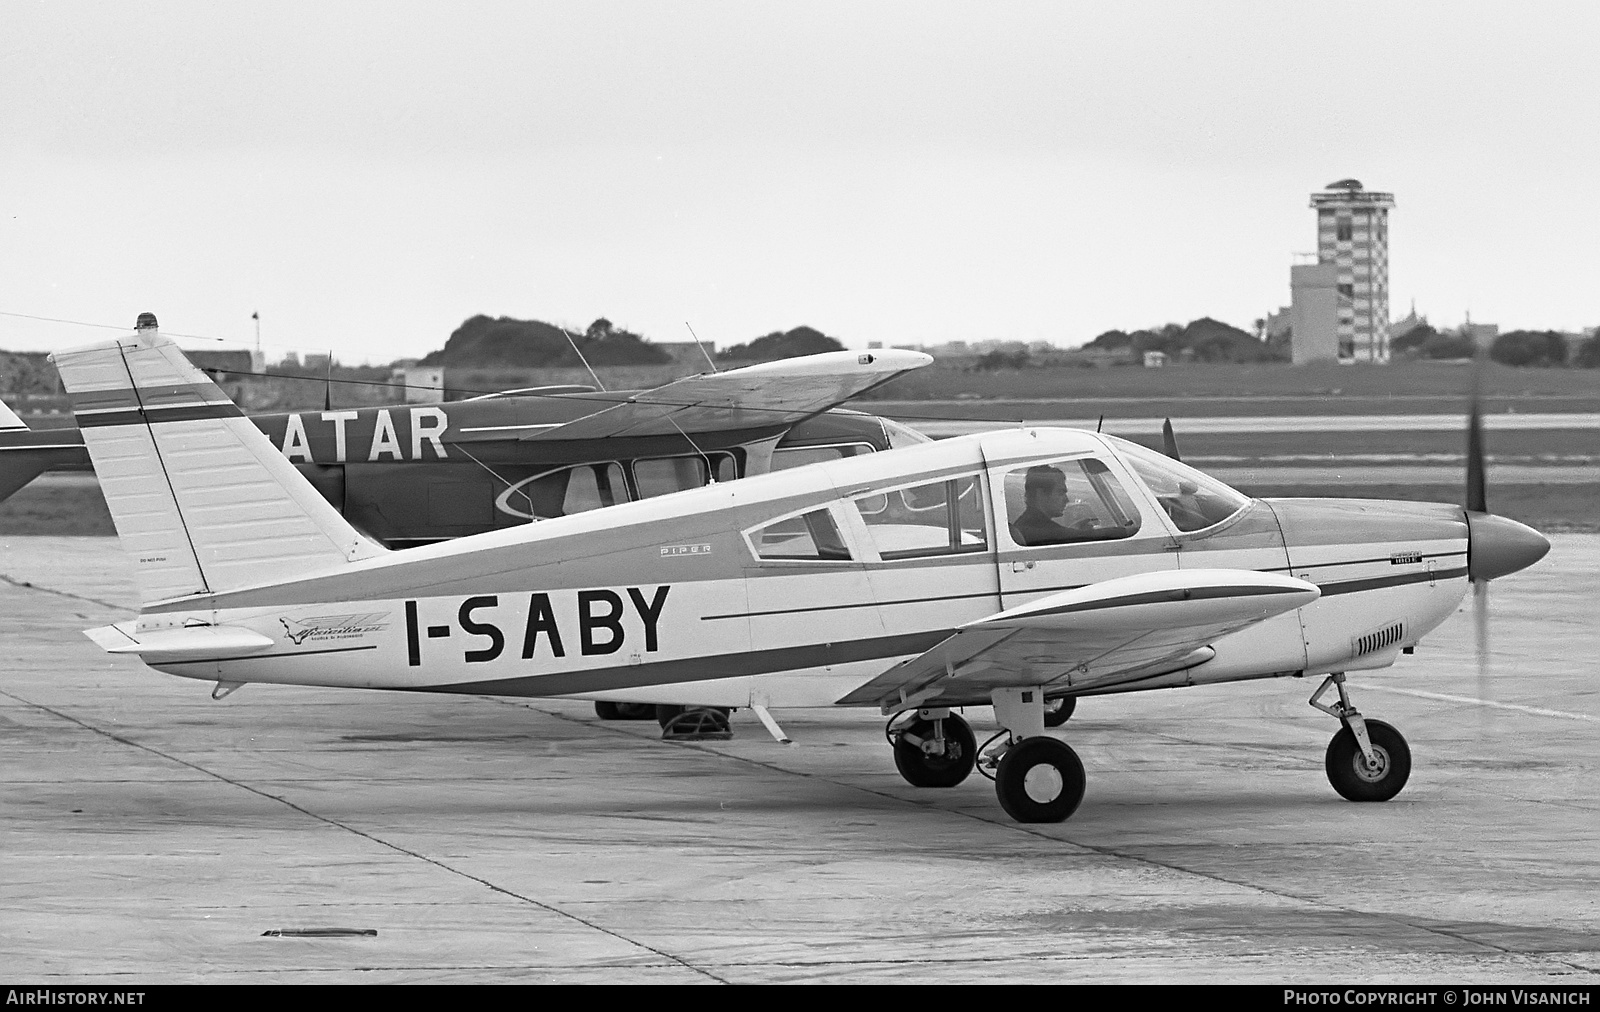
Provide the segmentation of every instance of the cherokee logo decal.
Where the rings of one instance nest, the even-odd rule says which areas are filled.
[[[280,617],[279,622],[285,629],[287,639],[297,647],[308,641],[351,639],[360,638],[368,634],[378,632],[386,628],[388,612],[320,616],[296,619]]]

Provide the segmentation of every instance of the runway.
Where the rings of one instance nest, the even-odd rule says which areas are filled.
[[[0,537],[0,974],[29,982],[947,982],[1600,983],[1600,628],[1593,620],[1593,589],[1600,584],[1600,535],[1557,535],[1549,558],[1492,586],[1492,675],[1478,676],[1469,614],[1459,615],[1392,670],[1350,676],[1357,705],[1408,735],[1416,762],[1407,790],[1387,805],[1342,802],[1321,771],[1334,721],[1306,705],[1314,680],[1289,680],[1088,699],[1061,733],[1083,756],[1090,782],[1083,808],[1066,824],[1022,827],[1009,821],[979,776],[952,790],[915,790],[897,776],[873,712],[778,711],[795,746],[778,745],[743,711],[731,743],[663,744],[653,723],[599,723],[586,703],[249,686],[216,703],[207,684],[176,679],[101,653],[79,630],[131,614],[135,595],[114,539]],[[985,708],[969,712],[982,738],[993,724]],[[312,938],[263,932],[332,929]]]

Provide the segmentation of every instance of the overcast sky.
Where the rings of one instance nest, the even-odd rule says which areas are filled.
[[[4,0],[0,19],[0,312],[127,326],[140,311],[156,311],[165,330],[251,341],[256,310],[267,349],[333,349],[342,361],[384,361],[434,350],[471,314],[508,315],[582,327],[600,315],[655,339],[685,340],[685,322],[720,347],[805,322],[856,346],[1005,338],[1079,344],[1100,332],[1212,316],[1244,327],[1287,301],[1291,255],[1316,248],[1309,192],[1350,175],[1397,196],[1391,220],[1391,309],[1519,327],[1573,329],[1599,324],[1600,3],[1350,3],[684,3],[77,3]],[[0,316],[0,348],[55,349],[98,338],[89,328]]]

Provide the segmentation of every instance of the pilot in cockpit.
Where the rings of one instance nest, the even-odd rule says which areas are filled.
[[[1094,536],[1088,532],[1095,525],[1092,517],[1082,521],[1076,530],[1057,520],[1067,514],[1072,502],[1068,494],[1065,475],[1060,469],[1047,465],[1037,465],[1026,470],[1024,485],[1024,510],[1010,526],[1016,544],[1027,546],[1058,544],[1082,540]]]

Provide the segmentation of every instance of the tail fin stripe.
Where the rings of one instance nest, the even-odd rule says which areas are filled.
[[[232,404],[191,404],[185,405],[138,409],[83,409],[73,408],[80,428],[90,428],[144,423],[154,424],[158,423],[234,417],[242,416],[242,411]]]

